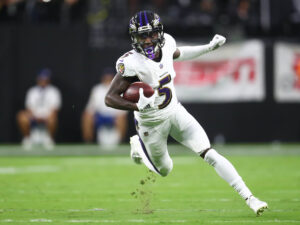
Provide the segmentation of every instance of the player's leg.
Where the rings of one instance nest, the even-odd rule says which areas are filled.
[[[123,113],[118,115],[117,115],[115,119],[115,125],[120,137],[120,140],[118,141],[122,141],[125,138],[127,130],[128,124],[127,118],[127,114]]]
[[[43,146],[48,150],[52,150],[54,147],[55,143],[54,139],[57,128],[58,120],[58,112],[56,111],[52,111],[50,115],[45,119],[45,122],[46,130],[44,130],[44,135]]]
[[[84,112],[83,112],[81,120],[81,125],[83,140],[87,143],[89,143],[93,141],[94,133],[94,114],[87,111],[86,111]]]
[[[116,126],[116,118],[114,115],[101,113],[95,113],[93,117],[93,124],[92,129],[96,131],[96,140],[98,144],[104,147],[108,150],[111,149],[120,143],[121,137],[121,136]]]
[[[30,133],[30,117],[27,111],[25,110],[21,110],[23,111],[18,112],[16,119],[17,119],[17,123],[21,132],[21,133],[23,136],[24,137],[29,137]]]
[[[201,152],[200,156],[207,162],[214,167],[217,173],[225,180],[239,193],[241,197],[245,199],[247,204],[258,216],[262,214],[264,210],[268,207],[267,203],[260,200],[253,196],[251,192],[246,185],[234,167],[226,158],[221,155],[215,150],[211,148],[210,148],[203,151]]]
[[[30,118],[30,114],[25,110],[19,111],[16,117],[17,123],[21,133],[23,137],[22,142],[23,147],[27,150],[29,150],[32,146],[32,144],[30,138],[30,125],[31,123]]]
[[[173,163],[168,153],[167,148],[167,139],[169,131],[168,121],[166,121],[161,124],[154,127],[148,126],[141,126],[136,123],[138,135],[133,136],[130,140],[131,148],[131,156],[135,162],[143,162],[149,169],[158,174],[162,176],[167,176],[170,171],[171,171],[173,167]]]
[[[55,133],[57,129],[58,119],[58,117],[57,112],[52,112],[46,120],[46,124],[47,130],[50,135],[52,139],[54,139]]]
[[[181,106],[178,110],[174,118],[172,118],[173,123],[171,130],[171,136],[178,141],[186,146],[191,149],[203,158],[208,163],[213,166],[219,176],[229,183],[239,194],[243,198],[247,200],[247,204],[259,215],[263,210],[263,209],[267,208],[267,204],[255,198],[252,204],[248,203],[250,199],[254,199],[251,192],[234,167],[226,158],[221,155],[215,150],[211,148],[209,140],[204,130],[194,117],[192,116]]]

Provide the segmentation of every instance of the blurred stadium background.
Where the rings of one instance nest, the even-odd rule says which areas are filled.
[[[0,0],[0,190],[0,224],[39,223],[67,224],[71,223],[90,224],[184,224],[300,224],[299,190],[300,88],[300,0],[86,0]],[[225,182],[221,181],[212,169],[184,147],[174,144],[168,146],[174,162],[174,171],[166,178],[157,178],[156,182],[145,185],[140,181],[148,177],[146,168],[136,166],[130,161],[128,139],[135,133],[132,113],[128,113],[129,127],[124,143],[111,151],[106,151],[96,145],[83,145],[80,127],[81,116],[88,99],[91,88],[97,83],[104,68],[115,65],[116,60],[125,52],[131,49],[127,28],[129,19],[135,12],[146,9],[153,10],[161,16],[166,32],[172,34],[179,44],[206,44],[216,33],[226,36],[228,42],[225,46],[194,61],[174,64],[177,72],[176,89],[183,104],[204,127],[215,148],[230,159],[255,194],[269,203],[270,209],[263,217],[257,218]],[[61,90],[63,103],[59,115],[59,123],[56,139],[57,145],[53,151],[45,151],[40,147],[25,152],[20,146],[21,136],[16,124],[16,113],[24,107],[25,93],[34,84],[39,69],[47,67],[51,68],[53,75],[53,83]],[[147,193],[135,199],[132,192]]]
[[[180,0],[155,0],[151,1],[127,0],[25,0],[0,0],[0,100],[1,104],[0,121],[0,143],[15,143],[22,140],[15,121],[16,112],[24,107],[24,96],[28,88],[34,84],[37,72],[40,68],[49,67],[53,73],[53,82],[62,92],[63,104],[59,116],[59,127],[56,137],[57,143],[74,143],[82,141],[80,130],[80,116],[86,103],[91,88],[98,80],[103,68],[114,65],[119,56],[130,49],[130,39],[127,33],[128,19],[137,11],[143,9],[152,9],[160,15],[165,26],[165,31],[173,35],[179,43],[207,43],[216,32],[227,37],[227,53],[237,54],[240,48],[249,53],[255,65],[247,73],[241,65],[236,71],[225,71],[223,75],[232,76],[244,72],[259,78],[259,84],[253,88],[244,83],[233,96],[223,99],[202,98],[190,101],[185,96],[183,103],[205,128],[212,142],[300,142],[300,86],[299,82],[300,78],[300,2],[296,0]],[[213,70],[222,73],[215,64],[205,64],[207,72],[197,73],[197,65],[201,67],[201,62],[192,65],[194,74],[200,85],[204,85],[204,91],[198,94],[210,96],[210,88],[201,83],[202,75],[209,79],[216,74],[208,71]],[[259,41],[259,55],[251,55],[256,50],[247,44],[253,40]],[[128,114],[130,124],[126,140],[134,133],[132,114]],[[223,54],[227,61],[226,52],[221,51],[216,54],[216,62]],[[242,55],[229,60],[234,61],[244,59]],[[250,95],[243,97],[243,90]],[[184,77],[180,76],[184,86]],[[229,89],[223,89],[221,95]],[[275,85],[278,76],[279,84]]]
[[[226,36],[229,44],[244,43],[249,40],[259,40],[263,47],[261,62],[255,62],[262,65],[262,74],[254,70],[256,76],[261,76],[265,81],[259,90],[253,87],[252,92],[263,92],[259,99],[250,97],[245,99],[235,98],[223,101],[200,100],[191,102],[183,101],[186,106],[205,128],[212,141],[245,142],[260,142],[281,141],[296,142],[300,140],[300,88],[295,85],[300,79],[299,37],[300,19],[300,5],[298,0],[281,1],[277,0],[203,0],[199,1],[187,0],[168,1],[164,0],[143,1],[133,0],[46,0],[42,1],[0,0],[0,65],[1,92],[0,142],[13,143],[20,141],[20,136],[15,123],[16,112],[24,107],[24,96],[28,88],[33,85],[37,71],[41,68],[48,67],[53,71],[54,84],[62,90],[63,104],[59,117],[59,127],[57,135],[57,142],[81,142],[80,127],[80,116],[86,103],[91,87],[96,83],[103,68],[114,65],[117,58],[130,48],[130,40],[127,33],[127,22],[134,12],[143,9],[152,9],[161,15],[166,31],[174,36],[178,41],[193,43],[206,43],[216,33]],[[295,74],[286,74],[286,80],[281,80],[281,86],[295,84],[294,89],[299,92],[295,97],[281,101],[275,98],[276,88],[281,88],[274,85],[276,72],[276,43],[295,44],[298,48],[292,48],[295,57],[289,62],[282,54],[285,70]],[[132,123],[129,128],[128,136],[134,133]],[[283,89],[289,91],[290,86]]]

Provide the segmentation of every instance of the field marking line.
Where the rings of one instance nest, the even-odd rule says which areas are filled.
[[[45,219],[42,218],[38,219],[30,219],[29,222],[45,222],[49,223],[54,222],[50,219]]]
[[[140,219],[118,220],[103,220],[83,219],[61,220],[55,220],[42,218],[38,218],[36,219],[20,220],[8,219],[0,220],[0,222],[9,223],[51,223],[55,222],[70,223],[121,223],[125,222],[136,223],[159,224],[157,223],[191,223],[193,221],[184,220],[146,220]],[[211,221],[207,220],[204,222],[209,223],[216,223],[220,224],[227,223],[239,223],[237,224],[250,223],[258,224],[265,223],[286,223],[284,224],[293,223],[300,223],[300,220],[281,220],[277,219],[271,220],[260,220],[259,223],[255,217],[253,220],[213,220]]]
[[[300,193],[300,189],[288,189],[286,190],[265,190],[264,193],[273,194],[280,194],[285,193],[289,194],[291,193],[295,194]],[[100,195],[98,194],[103,194],[103,191],[108,194],[130,194],[130,192],[128,191],[116,190],[118,191],[107,190],[107,188],[101,188],[96,192],[92,192],[95,194]],[[196,194],[209,193],[217,193],[221,194],[224,193],[228,193],[228,191],[216,190],[211,189],[211,190],[192,191]],[[47,193],[56,194],[66,194],[66,191],[54,190],[47,189]],[[18,191],[14,191],[14,193],[18,192],[20,193],[24,193],[26,189],[20,189],[20,187],[24,187],[26,185],[20,184],[19,184],[15,187],[18,187]],[[82,193],[86,193],[84,191],[74,190],[68,190],[67,193],[78,194],[82,195]],[[45,183],[45,186],[53,188],[53,187],[58,186],[61,184],[49,183]],[[31,190],[26,190],[26,193],[36,193],[35,191],[30,189]],[[178,192],[168,192],[174,194],[178,194],[180,193]],[[161,193],[164,191],[158,190],[157,193]],[[173,185],[166,185],[171,187]],[[299,199],[300,202],[300,198],[296,198],[294,199]],[[180,192],[181,195],[183,192]],[[191,193],[189,192],[185,192],[186,193]],[[225,199],[227,198],[222,198]],[[167,198],[166,201],[168,200]]]
[[[31,173],[46,173],[53,172],[57,172],[61,169],[57,166],[47,165],[31,165],[33,166],[17,167],[0,167],[0,174],[14,174]]]
[[[8,219],[0,220],[0,223],[47,223],[59,222],[66,223],[118,223],[118,224],[126,222],[127,223],[139,223],[156,224],[163,223],[161,222],[168,223],[187,223],[190,221],[182,220],[164,220],[160,221],[156,220],[147,220],[139,219],[119,220],[101,220],[85,219],[81,219],[61,220],[54,220],[42,218],[40,218],[36,219],[20,220]]]
[[[178,199],[174,200],[170,199],[156,199],[157,202],[192,202],[196,203],[207,202],[219,202],[223,203],[230,202],[236,202],[236,199],[222,199],[224,198],[218,199],[213,198],[211,199]],[[101,200],[93,198],[81,198],[77,199],[69,198],[59,198],[60,201],[65,202],[78,202],[83,200],[81,199],[88,200],[93,200],[99,202],[109,202],[112,200],[108,199],[101,199]],[[41,202],[44,200],[42,200],[38,198],[36,199],[0,199],[0,202],[28,202],[28,201],[32,202],[36,201]],[[300,198],[295,198],[289,199],[283,198],[285,199],[270,199],[266,201],[269,202],[280,202],[282,201],[287,202],[291,202],[295,203],[296,202],[300,202]],[[134,202],[138,200],[129,197],[127,200],[127,198],[123,198],[115,199],[115,201],[120,202]],[[58,199],[53,198],[53,201],[56,201]],[[49,201],[50,200],[45,200],[45,201]],[[46,191],[43,193],[47,193]],[[21,193],[25,193],[27,192],[23,192]]]
[[[264,223],[300,223],[300,220],[281,220],[276,219],[272,220],[263,220],[259,221],[255,220],[235,220],[237,221],[231,220],[221,220],[209,221],[205,221],[208,223],[239,223],[237,224],[244,223],[253,223],[257,224]]]
[[[0,209],[1,214],[2,213],[9,212],[24,212],[22,211],[31,212],[89,212],[112,211],[109,209],[100,208],[84,209],[14,209],[10,208],[8,209]],[[244,212],[248,211],[248,208],[238,209],[230,209],[226,208],[222,209],[215,209],[195,208],[191,209],[171,208],[154,208],[153,211],[156,212]],[[268,209],[269,212],[285,213],[288,212],[297,212],[300,210],[292,209]]]

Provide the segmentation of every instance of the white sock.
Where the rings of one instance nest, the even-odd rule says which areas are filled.
[[[238,193],[243,199],[245,199],[249,198],[252,194],[232,164],[224,157],[218,153],[213,149],[210,149],[206,154],[204,158],[204,160],[214,167],[219,176],[229,183]]]

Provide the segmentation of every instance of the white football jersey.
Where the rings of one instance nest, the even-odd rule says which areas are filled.
[[[26,108],[31,110],[34,116],[42,118],[47,118],[53,110],[58,110],[61,106],[61,95],[59,90],[55,87],[51,85],[46,86],[48,87],[42,88],[39,86],[35,86],[29,89],[26,95],[25,104]]]
[[[158,122],[164,120],[169,117],[170,114],[178,102],[174,86],[174,79],[176,75],[173,65],[173,55],[176,50],[176,43],[173,37],[168,34],[164,34],[165,39],[165,43],[162,49],[162,57],[160,62],[154,61],[139,53],[134,50],[128,52],[119,58],[116,64],[116,68],[119,73],[124,77],[132,77],[137,76],[139,80],[150,85],[154,89],[156,98],[155,99],[155,105],[156,107],[146,112],[140,112],[134,111],[135,117],[140,123],[144,123],[151,122],[149,123]]]

